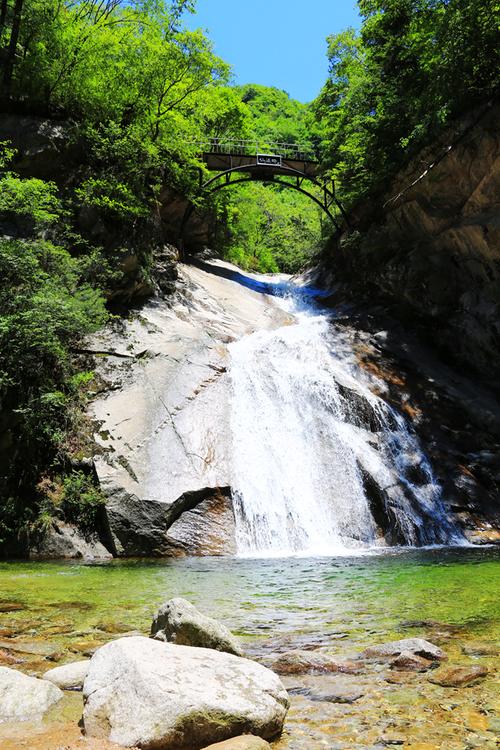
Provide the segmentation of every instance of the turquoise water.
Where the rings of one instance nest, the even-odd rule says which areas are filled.
[[[401,621],[412,619],[433,619],[455,624],[464,624],[477,634],[493,631],[498,635],[500,615],[500,549],[473,549],[409,551],[350,558],[293,558],[271,559],[197,558],[160,560],[114,561],[104,564],[45,562],[0,564],[0,599],[21,603],[26,609],[0,615],[0,627],[22,626],[24,630],[36,628],[40,635],[62,620],[81,630],[91,630],[104,621],[126,624],[129,629],[147,630],[154,612],[161,602],[174,596],[183,596],[208,613],[225,621],[234,631],[247,638],[308,632],[326,641],[325,627],[347,631],[353,640],[361,644],[398,629]]]
[[[212,616],[217,617],[242,638],[246,653],[267,663],[278,652],[296,648],[318,648],[345,657],[353,657],[368,645],[397,638],[423,636],[444,648],[451,664],[483,663],[490,671],[485,681],[467,688],[451,689],[432,684],[425,673],[395,673],[386,665],[366,666],[360,675],[294,676],[283,678],[292,700],[284,734],[274,745],[275,750],[377,750],[395,742],[405,750],[494,750],[500,723],[497,713],[500,707],[496,674],[500,664],[493,647],[500,641],[500,549],[463,549],[398,551],[360,557],[257,559],[211,558],[121,561],[99,564],[49,562],[0,564],[0,607],[12,609],[0,614],[0,642],[52,644],[60,662],[80,658],[108,640],[135,629],[147,634],[157,606],[168,598],[181,595]],[[313,695],[332,688],[363,693],[351,704],[326,701]],[[15,668],[38,675],[54,664],[29,652]],[[71,720],[61,731],[76,731],[82,705],[74,695],[70,708]],[[0,739],[1,750],[21,747],[22,728],[17,728],[15,740]],[[466,647],[479,643],[493,648],[486,655],[468,655]],[[59,747],[47,742],[43,750]]]

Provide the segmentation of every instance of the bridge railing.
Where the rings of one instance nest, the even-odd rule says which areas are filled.
[[[225,155],[231,155],[252,156],[258,154],[267,154],[278,155],[291,160],[310,161],[315,161],[315,156],[311,147],[306,144],[289,143],[258,140],[224,139],[213,138],[197,142],[191,142],[191,145],[196,146],[200,154],[205,153],[209,153]]]

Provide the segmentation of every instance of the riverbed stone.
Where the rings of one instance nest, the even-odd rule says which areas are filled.
[[[434,671],[427,679],[431,682],[446,687],[464,687],[474,683],[487,676],[489,670],[485,665],[472,664],[470,665],[445,665]]]
[[[356,673],[360,671],[359,665],[347,660],[343,660],[328,654],[318,651],[293,650],[279,655],[272,663],[272,669],[277,673],[282,675],[316,673]]]
[[[227,628],[216,620],[201,613],[187,600],[180,598],[174,598],[163,604],[159,609],[153,621],[150,635],[158,640],[163,640],[181,645],[208,648],[226,652],[237,655],[241,655],[242,651],[236,639]]]
[[[7,651],[0,649],[0,664],[7,665],[18,664],[23,662],[23,659],[17,657]]]
[[[403,651],[393,659],[390,661],[391,668],[395,670],[421,672],[426,671],[432,666],[432,662],[416,654],[409,651]]]
[[[419,656],[434,661],[441,661],[447,659],[446,653],[437,646],[426,640],[421,638],[411,638],[392,641],[370,647],[364,650],[361,654],[361,658],[376,659],[386,660],[392,657],[397,657],[404,653],[408,653]]]
[[[25,609],[24,605],[18,602],[0,601],[0,613],[8,613],[18,611]]]
[[[43,679],[51,682],[63,690],[81,690],[89,668],[90,660],[83,660],[63,665],[50,670],[43,675]]]
[[[4,640],[0,640],[0,649],[10,652],[33,655],[42,657],[55,662],[62,655],[61,648],[56,645],[50,644],[44,641],[35,641],[17,640],[10,638]]]
[[[271,750],[270,744],[265,740],[254,735],[243,735],[218,743],[212,744],[202,749],[204,750]]]
[[[289,704],[288,695],[277,675],[255,662],[230,654],[208,649],[164,643],[143,637],[120,638],[103,646],[92,658],[84,685],[84,727],[88,736],[108,739],[126,746],[137,746],[144,750],[177,750],[200,747],[248,732],[270,740],[281,732]]]
[[[19,671],[0,666],[0,722],[33,721],[41,719],[48,709],[63,697],[62,691],[56,686],[49,682],[23,674]]]
[[[499,656],[500,650],[494,643],[473,642],[463,646],[462,648],[462,652],[467,655],[474,656]]]

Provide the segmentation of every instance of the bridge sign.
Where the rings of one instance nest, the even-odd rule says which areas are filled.
[[[257,154],[256,158],[257,160],[257,165],[262,166],[272,166],[274,167],[282,165],[282,155]]]

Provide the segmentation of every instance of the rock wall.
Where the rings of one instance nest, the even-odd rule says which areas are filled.
[[[230,492],[231,476],[228,458],[232,439],[229,418],[230,381],[227,371],[227,344],[253,330],[278,326],[288,321],[289,317],[271,298],[241,287],[216,273],[228,274],[224,264],[212,264],[212,274],[191,266],[180,266],[177,294],[170,298],[153,300],[118,325],[111,325],[87,342],[88,350],[102,353],[96,362],[102,387],[91,407],[90,414],[95,423],[95,440],[100,448],[95,463],[100,484],[107,498],[106,512],[114,555],[143,555],[230,554],[235,552],[235,524]]]
[[[346,281],[355,293],[387,300],[399,307],[399,317],[420,318],[425,327],[425,333],[455,361],[474,368],[493,382],[500,372],[500,105],[495,105],[473,112],[455,124],[438,142],[421,152],[389,188],[381,201],[375,204],[359,206],[351,215],[351,230],[333,243],[323,270],[324,279]]]

